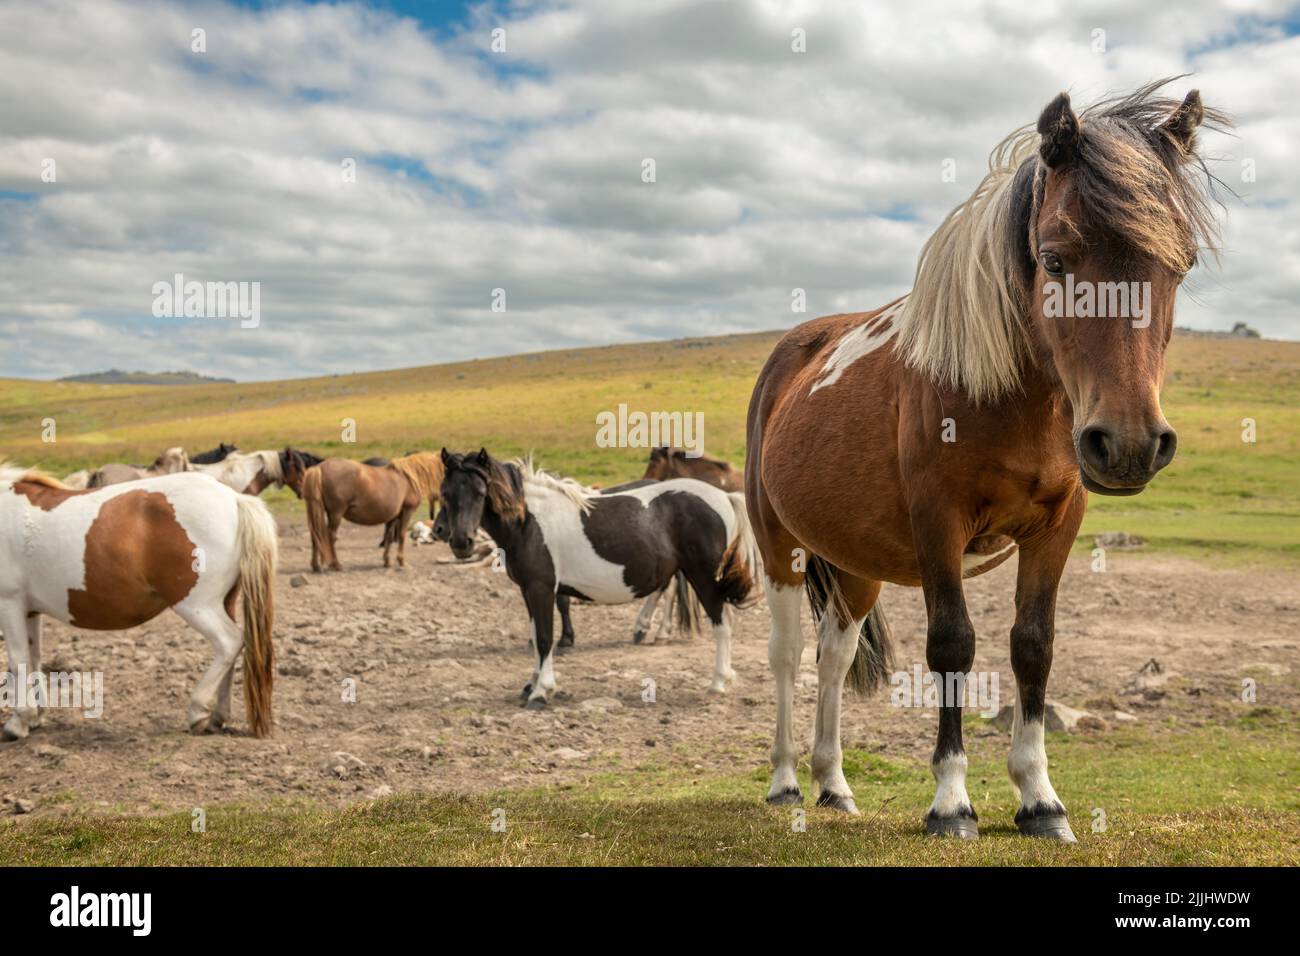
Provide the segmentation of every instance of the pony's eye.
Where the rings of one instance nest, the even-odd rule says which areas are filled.
[[[1040,255],[1040,261],[1045,271],[1050,275],[1059,277],[1064,274],[1064,266],[1060,258],[1057,254],[1050,252],[1045,252]]]

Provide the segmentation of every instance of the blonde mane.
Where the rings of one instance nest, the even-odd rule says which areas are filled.
[[[922,248],[912,291],[894,322],[896,354],[939,386],[965,392],[976,404],[989,403],[1018,390],[1026,363],[1032,360],[1029,321],[1029,284],[1035,253],[1028,233],[1035,228],[1046,167],[1038,157],[1041,138],[1033,126],[1025,126],[1008,136],[990,153],[989,170],[970,197],[953,209]],[[1181,275],[1191,268],[1200,250],[1216,248],[1215,186],[1223,184],[1210,173],[1191,135],[1184,142],[1167,130],[1170,118],[1182,115],[1183,103],[1156,95],[1172,78],[1150,83],[1126,95],[1104,99],[1080,113],[1080,150],[1070,169],[1070,184],[1078,196],[1082,219],[1074,225],[1081,235],[1121,244]],[[1195,122],[1220,131],[1231,127],[1231,119],[1220,111],[1199,106]]]
[[[991,401],[1019,388],[1021,366],[1030,354],[1025,302],[1015,277],[1022,264],[1013,260],[1019,245],[1009,242],[1011,209],[1010,194],[1018,167],[1036,154],[1040,137],[1032,127],[1024,127],[1005,139],[991,153],[988,172],[971,196],[951,211],[921,250],[913,289],[893,322],[896,334],[895,351],[909,365],[944,387],[965,391],[976,403]]]
[[[432,500],[438,497],[444,474],[444,465],[439,455],[427,452],[417,452],[410,455],[393,459],[389,466],[404,476],[420,494],[422,498]]]
[[[573,479],[559,477],[536,467],[531,454],[525,457],[515,459],[510,463],[519,469],[521,480],[525,486],[531,485],[558,493],[576,505],[583,514],[590,512],[593,506],[591,500],[597,493]]]

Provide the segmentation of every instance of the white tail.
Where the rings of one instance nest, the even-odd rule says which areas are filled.
[[[237,494],[238,521],[239,585],[242,594],[244,643],[243,666],[245,702],[251,728],[256,737],[269,736],[273,722],[272,697],[274,675],[273,622],[274,615],[273,584],[278,555],[278,531],[275,521],[264,503],[259,498]]]

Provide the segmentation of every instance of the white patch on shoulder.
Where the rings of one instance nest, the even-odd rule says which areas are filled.
[[[873,352],[892,338],[896,331],[893,320],[902,311],[906,298],[894,303],[859,326],[844,334],[827,360],[817,380],[810,390],[811,394],[838,381],[846,369],[860,359]]]

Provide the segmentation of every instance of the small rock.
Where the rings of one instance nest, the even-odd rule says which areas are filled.
[[[1136,723],[1140,720],[1137,716],[1124,711],[1117,710],[1112,714],[1112,719],[1117,723]]]
[[[309,579],[303,574],[295,574],[290,579],[290,587],[297,588],[307,585],[309,583]]]
[[[1145,546],[1146,540],[1139,536],[1123,532],[1104,532],[1094,536],[1094,543],[1097,547],[1116,550],[1131,550],[1140,548]]]
[[[381,784],[370,792],[369,797],[372,799],[378,799],[391,796],[394,792],[391,786],[385,784]]]
[[[554,759],[567,761],[585,759],[587,756],[586,752],[566,747],[559,747],[548,755]]]
[[[608,697],[598,697],[589,699],[582,701],[579,705],[579,709],[585,711],[594,711],[605,712],[614,709],[618,709],[623,707],[622,702],[616,698]]]
[[[20,798],[14,801],[14,812],[17,814],[26,814],[32,812],[35,808],[35,804],[31,801]]]

